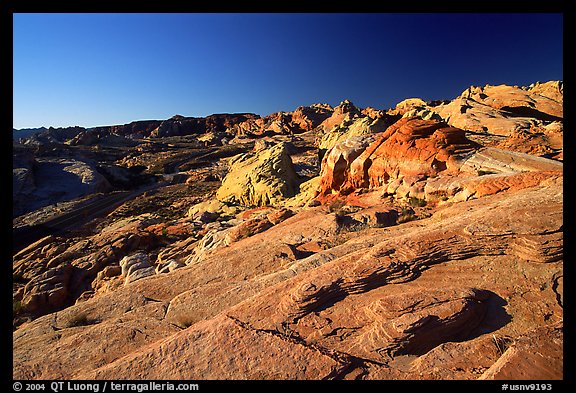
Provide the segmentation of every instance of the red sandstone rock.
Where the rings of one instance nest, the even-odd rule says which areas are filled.
[[[91,288],[92,281],[97,278],[98,273],[107,266],[117,263],[125,256],[134,250],[139,249],[144,250],[155,247],[158,243],[158,236],[143,229],[151,225],[151,221],[142,217],[122,221],[111,227],[105,229],[88,240],[84,240],[71,244],[68,249],[50,259],[45,258],[52,253],[43,246],[39,249],[43,242],[38,242],[36,246],[22,251],[14,263],[14,271],[16,275],[29,280],[20,295],[22,304],[27,312],[37,316],[58,310],[71,304],[83,293]]]
[[[466,139],[463,131],[455,128],[447,127],[441,123],[431,120],[424,120],[413,118],[404,118],[395,123],[384,132],[378,135],[376,140],[369,145],[364,140],[352,146],[350,141],[337,145],[328,153],[323,161],[321,190],[320,195],[328,195],[335,191],[345,195],[356,189],[380,187],[392,180],[406,176],[435,176],[445,171],[454,173],[458,171],[455,161],[459,154],[474,150],[478,145]]]
[[[238,225],[227,232],[226,238],[226,242],[229,244],[254,235],[258,233],[262,232],[268,229],[274,225],[267,219],[250,219]]]
[[[340,360],[335,356],[305,346],[295,345],[282,336],[252,328],[240,321],[222,315],[212,320],[200,322],[193,327],[173,336],[168,340],[158,342],[143,353],[137,353],[123,358],[119,361],[79,376],[83,379],[177,379],[188,380],[211,379],[323,379],[337,374],[349,364]],[[259,352],[254,352],[253,348],[259,348]]]
[[[267,214],[267,218],[271,223],[275,225],[291,217],[295,214],[292,210],[284,208],[282,208]]]
[[[294,128],[298,128],[301,131],[309,131],[315,128],[331,115],[333,110],[329,105],[322,105],[317,104],[310,106],[303,106],[299,107],[292,113],[291,122]]]
[[[401,378],[477,378],[498,362],[499,348],[491,342],[493,334],[503,342],[520,343],[532,330],[562,320],[563,310],[557,299],[563,263],[557,258],[537,260],[539,244],[547,245],[552,255],[561,255],[562,233],[562,178],[544,185],[501,193],[447,207],[426,220],[357,232],[347,242],[327,248],[306,246],[332,239],[337,232],[336,217],[320,208],[304,211],[263,232],[221,248],[201,262],[131,283],[22,326],[14,335],[14,378],[60,379],[81,378],[223,378],[308,378]],[[498,370],[521,369],[522,362],[532,356],[506,356]],[[289,243],[311,253],[299,259],[278,258]],[[85,312],[90,326],[68,327],[68,322]],[[560,375],[562,371],[555,362],[547,362],[546,375]],[[560,336],[542,335],[542,346],[548,339],[561,340]],[[57,349],[46,354],[38,350],[47,346]],[[546,356],[558,357],[557,346]],[[536,353],[528,345],[523,353]],[[177,333],[177,326],[190,327]]]
[[[343,100],[339,105],[335,107],[333,113],[318,126],[325,132],[330,131],[333,127],[340,124],[346,120],[350,120],[361,115],[361,111],[352,103],[348,100]]]
[[[562,370],[563,366],[563,324],[559,323],[555,325],[540,327],[529,332],[508,344],[503,354],[489,369],[485,371],[479,379],[512,380],[563,380]]]
[[[541,85],[535,88],[525,90],[515,86],[502,85],[494,86],[488,85],[482,88],[470,88],[461,95],[464,97],[469,98],[499,110],[510,112],[517,116],[533,117],[543,120],[555,120],[562,119],[563,115],[563,108],[561,102],[557,101],[560,96],[558,87],[552,94],[546,93],[546,89]],[[537,93],[542,93],[548,95],[542,95]],[[551,87],[548,91],[554,90]]]

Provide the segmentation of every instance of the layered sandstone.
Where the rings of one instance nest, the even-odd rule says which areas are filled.
[[[471,87],[453,101],[405,100],[389,111],[357,107],[347,100],[335,107],[320,103],[262,117],[254,115],[217,115],[201,119],[177,116],[161,122],[134,122],[112,135],[104,131],[60,130],[38,137],[36,153],[26,143],[15,160],[14,183],[19,193],[38,185],[33,171],[39,162],[56,162],[49,149],[58,145],[66,155],[57,162],[90,162],[85,155],[79,161],[74,152],[93,153],[106,179],[143,169],[162,179],[121,204],[117,209],[71,231],[52,233],[13,253],[13,379],[374,379],[551,380],[563,378],[563,245],[562,82],[546,82],[525,87],[503,86]]]
[[[557,180],[552,183],[468,201],[440,211],[427,219],[390,228],[371,228],[338,245],[310,248],[311,242],[323,242],[338,230],[338,218],[318,208],[307,213],[307,222],[297,215],[272,228],[223,248],[197,264],[141,280],[37,320],[14,333],[14,378],[111,378],[260,379],[385,378],[496,378],[504,364],[520,364],[527,358],[513,354],[514,348],[530,351],[521,341],[535,326],[551,326],[539,333],[542,340],[561,340],[562,305],[558,301],[558,278],[562,276],[562,262],[557,258],[540,259],[540,243],[562,250],[562,182]],[[561,378],[561,370],[551,364],[545,374],[527,365],[516,374],[508,370],[505,378]],[[133,340],[101,340],[98,349],[91,344],[95,337],[108,336],[115,330],[132,334]],[[55,340],[59,355],[40,356],[33,348]],[[87,315],[88,321],[82,326],[67,327],[77,315]],[[516,247],[521,236],[529,240],[533,246]],[[547,347],[545,356],[556,357],[558,348]],[[266,353],[275,356],[276,350],[284,356],[274,361]],[[173,324],[188,328],[176,332]],[[447,364],[442,361],[447,355],[453,360]],[[104,349],[106,360],[97,354]],[[76,357],[86,360],[77,364]]]

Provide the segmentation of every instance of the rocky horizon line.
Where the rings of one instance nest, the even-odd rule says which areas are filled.
[[[86,130],[90,130],[107,127],[125,126],[133,123],[142,122],[164,121],[177,118],[190,119],[204,119],[211,116],[232,115],[254,115],[263,118],[277,114],[293,112],[302,107],[313,107],[317,106],[334,108],[348,102],[355,106],[352,100],[344,99],[336,106],[326,103],[315,102],[309,105],[301,105],[291,111],[278,111],[272,112],[267,115],[262,115],[255,112],[217,112],[204,116],[187,116],[179,114],[175,114],[169,118],[161,119],[137,119],[124,123],[120,123],[92,126],[86,126],[72,125],[55,127],[42,125],[38,127],[13,128],[13,132],[17,132],[39,130],[60,129],[81,128]],[[507,86],[518,87],[522,89],[527,89],[539,84],[558,83],[563,90],[563,80],[550,80],[545,82],[537,81],[527,86],[511,85],[504,83],[492,85],[493,84],[486,84],[482,87],[495,86]],[[437,99],[423,100],[426,104],[452,100],[449,98]],[[361,109],[366,109],[371,108],[377,110],[391,110],[395,107],[390,107],[386,109],[379,109],[374,106],[369,105],[365,107],[357,107]],[[464,92],[468,90],[481,87],[476,85],[470,85]],[[395,105],[403,101],[417,98],[419,97],[408,97],[400,101]]]

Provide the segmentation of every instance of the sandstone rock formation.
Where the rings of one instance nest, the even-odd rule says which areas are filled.
[[[563,116],[562,100],[557,102],[562,84],[551,84],[540,85],[535,89],[524,89],[517,87],[504,85],[479,87],[470,87],[454,100],[448,104],[435,107],[434,110],[451,125],[468,130],[506,136],[511,132],[517,129],[525,129],[542,121],[550,121],[561,120]]]
[[[254,115],[217,115],[202,119],[182,117],[99,129],[95,135],[78,130],[49,130],[37,139],[39,149],[16,143],[13,182],[18,193],[40,187],[34,169],[46,162],[85,162],[100,157],[100,167],[141,170],[161,178],[111,212],[73,230],[48,235],[13,253],[13,379],[199,379],[552,380],[565,378],[563,359],[563,141],[562,82],[546,82],[524,87],[502,86],[471,87],[453,101],[405,100],[389,111],[356,107],[348,100],[335,107],[317,104],[261,117]],[[120,146],[102,144],[114,127]],[[73,166],[67,173],[79,180],[82,172]],[[54,145],[61,156],[50,155]],[[93,147],[90,136],[99,136]]]
[[[537,328],[520,337],[507,347],[505,351],[499,359],[489,368],[485,371],[479,379],[501,379],[516,379],[518,378],[547,380],[562,379],[563,375],[560,371],[563,367],[563,350],[562,346],[563,338],[563,327],[561,323]]]
[[[76,242],[72,240],[64,243],[51,243],[52,237],[42,239],[16,254],[17,260],[13,266],[14,276],[27,284],[18,287],[14,300],[20,302],[30,314],[41,315],[68,306],[81,296],[85,291],[93,292],[92,283],[103,268],[119,263],[123,257],[135,250],[145,250],[154,246],[158,241],[157,236],[144,229],[155,221],[146,216],[119,221],[114,225],[103,229],[99,234],[88,239]],[[127,267],[123,271],[124,276],[128,276]]]
[[[464,131],[433,120],[423,120],[416,118],[402,118],[383,133],[376,135],[377,139],[373,141],[374,137],[350,139],[335,146],[327,154],[323,162],[319,195],[319,201],[331,200],[334,194],[344,196],[358,190],[379,188],[386,194],[402,198],[415,198],[426,200],[459,201],[491,194],[510,189],[533,186],[551,178],[561,176],[563,168],[561,163],[529,155],[492,148],[481,148],[479,144],[466,139]]]
[[[445,122],[451,126],[467,131],[469,138],[486,146],[498,147],[520,152],[562,159],[562,144],[559,139],[563,133],[559,130],[563,116],[563,84],[559,81],[543,82],[524,87],[501,85],[496,86],[488,85],[483,87],[471,86],[460,95],[451,101],[426,102],[417,98],[406,99],[386,112],[391,115],[401,115],[405,117],[417,117],[427,120],[433,119]]]
[[[357,189],[387,186],[395,180],[411,178],[417,180],[437,175],[441,172],[456,172],[460,156],[477,148],[476,144],[466,139],[463,130],[449,127],[440,122],[415,118],[403,118],[375,138],[349,140],[337,145],[327,153],[322,166],[320,196],[326,196],[336,192],[345,195]]]
[[[119,263],[121,269],[121,273],[124,278],[125,276],[125,285],[138,280],[155,274],[154,267],[151,265],[149,257],[147,254],[140,252],[129,256],[124,257]]]
[[[272,205],[284,198],[292,197],[297,193],[299,182],[298,178],[287,150],[288,146],[281,142],[272,148],[249,153],[235,157],[229,162],[230,168],[228,173],[224,179],[220,188],[217,192],[217,198],[221,201],[227,203],[235,203],[250,206]]]
[[[312,130],[318,126],[332,114],[333,108],[327,104],[313,104],[310,106],[300,106],[293,112],[291,121],[293,125],[298,127],[301,131],[308,131]]]
[[[214,114],[204,118],[186,117],[180,115],[176,115],[171,118],[160,123],[157,128],[151,131],[150,136],[156,138],[160,137],[208,133],[211,132],[223,132],[234,125],[252,119],[258,119],[259,116],[252,114]]]
[[[523,89],[519,87],[503,85],[493,86],[488,85],[482,88],[470,88],[460,95],[464,98],[470,99],[498,110],[510,113],[514,116],[527,117],[532,117],[537,119],[551,121],[563,119],[563,109],[561,101],[563,88],[561,84],[552,82]]]
[[[330,117],[324,120],[319,126],[324,132],[330,131],[334,126],[338,126],[344,122],[348,122],[353,120],[355,118],[362,116],[361,110],[357,107],[350,101],[346,99],[347,100],[342,101],[339,105],[335,107]]]
[[[13,215],[19,215],[48,205],[99,192],[110,190],[110,185],[106,178],[97,171],[93,163],[72,159],[58,158],[54,159],[36,158],[30,158],[25,161],[14,161],[12,165],[18,165],[13,168],[13,200],[17,202],[13,207]]]
[[[388,228],[372,228],[335,247],[300,256],[281,249],[291,242],[296,251],[304,242],[328,240],[326,230],[337,231],[334,215],[310,209],[306,226],[301,213],[266,231],[222,248],[201,263],[149,278],[34,321],[30,326],[15,333],[14,378],[182,378],[191,379],[214,378],[312,378],[462,378],[490,377],[507,362],[524,362],[518,355],[501,358],[512,346],[492,337],[508,337],[519,345],[533,327],[562,323],[562,312],[553,278],[562,275],[562,264],[558,260],[539,261],[525,256],[539,254],[538,246],[520,251],[511,246],[519,236],[532,237],[533,245],[550,241],[562,249],[562,236],[551,239],[548,234],[562,234],[562,183],[557,181],[546,186],[538,186],[461,203],[440,211],[429,219]],[[139,338],[140,332],[148,334],[146,340],[125,342],[104,340],[100,345],[108,354],[104,364],[88,343],[120,327],[119,320]],[[50,355],[50,368],[41,367],[47,359],[34,351],[24,333],[34,327],[37,344],[52,340],[60,332],[58,359]],[[559,368],[551,364],[546,375],[527,365],[520,374],[507,374],[507,378],[559,377]],[[77,314],[89,316],[95,322],[82,327],[66,328],[65,322]],[[543,343],[558,336],[558,328],[541,331]],[[283,360],[274,360],[262,354],[281,351]],[[174,334],[170,321],[189,328]],[[449,356],[452,360],[447,367],[439,360]],[[79,364],[72,360],[78,356],[88,360]],[[199,353],[211,353],[209,359]],[[450,369],[462,370],[452,375]],[[286,258],[283,264],[276,258]]]
[[[309,106],[301,106],[290,112],[276,112],[262,118],[255,119],[251,118],[243,122],[235,124],[228,128],[227,132],[240,137],[249,137],[266,135],[271,134],[297,134],[312,130],[319,126],[321,123],[331,116],[334,109],[329,104],[313,104]]]
[[[383,132],[393,121],[390,117],[383,116],[375,119],[367,116],[360,118],[356,118],[352,121],[344,121],[338,125],[333,127],[322,135],[317,144],[320,150],[328,150],[336,144],[351,138]]]

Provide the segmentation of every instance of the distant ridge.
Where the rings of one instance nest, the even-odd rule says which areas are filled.
[[[39,128],[34,128],[14,129],[13,127],[13,140],[15,140],[21,138],[27,138],[38,133],[49,130],[45,127],[41,127]]]

